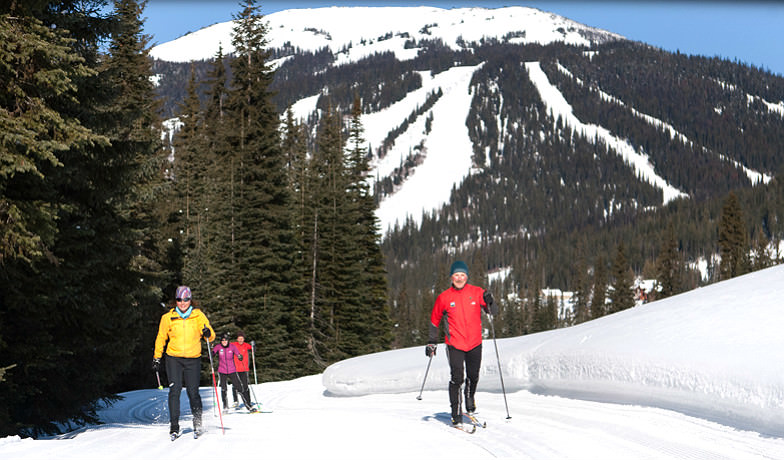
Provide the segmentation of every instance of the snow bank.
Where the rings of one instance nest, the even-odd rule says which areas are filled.
[[[767,433],[784,433],[784,374],[780,363],[784,362],[784,316],[781,312],[780,299],[784,298],[784,265],[772,268],[641,306],[573,327],[515,338],[499,339],[497,343],[506,392],[528,390],[537,393],[597,401],[648,405],[701,416],[731,426]],[[335,363],[324,371],[323,382],[329,394],[347,396],[420,391],[428,361],[423,346],[386,352],[382,361],[373,354]],[[501,392],[501,385],[493,341],[485,339],[479,391]],[[439,345],[439,352],[432,362],[424,389],[430,390],[443,389],[448,385],[449,375],[443,345]],[[375,368],[380,361],[385,363],[384,369]]]

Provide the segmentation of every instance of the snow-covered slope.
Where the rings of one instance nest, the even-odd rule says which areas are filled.
[[[491,339],[486,340],[476,405],[488,426],[471,435],[449,428],[448,373],[443,344],[431,365],[421,400],[417,400],[428,363],[423,346],[363,356],[334,364],[323,374],[293,380],[253,385],[253,395],[273,412],[253,416],[236,409],[220,418],[215,410],[212,387],[201,388],[208,434],[195,441],[188,434],[173,443],[168,440],[167,392],[153,389],[124,393],[125,399],[99,413],[104,425],[87,427],[52,439],[35,440],[13,436],[0,439],[0,459],[124,459],[264,456],[277,459],[507,458],[512,459],[718,459],[747,460],[784,459],[784,317],[781,313],[784,266],[778,266],[566,329],[498,341],[498,360]],[[190,429],[187,399],[183,392],[181,427]],[[501,392],[498,362],[503,373],[506,395]]]
[[[621,39],[619,35],[586,26],[558,15],[526,7],[508,7],[496,9],[476,8],[445,9],[421,6],[417,7],[337,7],[285,10],[264,16],[269,26],[268,47],[281,49],[286,43],[306,51],[314,51],[327,47],[334,52],[342,51],[337,64],[354,61],[378,52],[393,51],[401,61],[415,57],[418,49],[404,47],[406,41],[428,39],[432,40],[441,39],[446,45],[456,49],[462,48],[464,43],[478,42],[483,38],[495,38],[515,43],[534,43],[545,44],[558,41],[570,44],[585,45],[598,41]],[[172,62],[185,62],[215,57],[220,45],[225,55],[234,51],[231,41],[232,21],[209,26],[172,41],[153,47],[150,51],[151,57]]]

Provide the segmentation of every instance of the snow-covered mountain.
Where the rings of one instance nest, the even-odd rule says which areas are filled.
[[[195,441],[188,435],[172,443],[168,439],[167,392],[153,389],[124,393],[125,399],[99,412],[103,425],[86,427],[51,439],[32,440],[12,436],[0,439],[0,457],[11,459],[123,459],[263,456],[278,459],[508,458],[513,459],[720,459],[745,460],[784,459],[784,318],[780,306],[784,291],[784,266],[777,266],[568,328],[497,341],[498,356],[491,338],[485,339],[477,402],[481,417],[488,425],[471,436],[449,427],[448,367],[442,344],[429,369],[423,346],[356,357],[333,365],[322,374],[294,380],[253,385],[253,396],[272,412],[252,416],[239,409],[219,418],[214,405],[213,387],[202,387],[207,434]],[[188,403],[183,392],[181,427],[189,429]],[[501,376],[507,393],[501,391]]]
[[[624,38],[611,32],[586,26],[558,15],[527,7],[441,9],[441,7],[337,7],[287,10],[264,16],[269,26],[268,47],[272,49],[292,48],[307,51],[329,48],[336,57],[333,66],[354,62],[376,53],[393,52],[398,60],[415,59],[420,49],[413,45],[421,40],[441,40],[446,46],[459,50],[485,40],[522,44],[534,43],[543,45],[555,42],[588,46]],[[429,93],[440,88],[445,94],[431,110],[435,124],[427,134],[424,128],[426,117],[422,116],[397,139],[391,151],[373,163],[370,177],[385,178],[403,163],[414,149],[427,151],[425,160],[397,191],[381,203],[377,212],[383,230],[409,219],[418,221],[423,212],[432,212],[448,202],[450,193],[471,171],[473,147],[464,125],[471,102],[470,82],[476,67],[457,67],[437,75],[427,72],[422,73],[423,86],[391,107],[363,117],[368,146],[380,146],[391,130],[400,125],[412,111],[424,104]],[[157,59],[174,62],[212,59],[221,47],[224,54],[232,54],[231,36],[233,25],[231,21],[212,25],[152,48],[149,55]],[[314,112],[320,93],[293,103],[294,116],[304,120]],[[279,65],[289,57],[282,57],[272,64]]]
[[[448,203],[451,193],[471,172],[478,151],[511,156],[532,154],[518,151],[503,152],[510,140],[521,137],[520,127],[532,121],[525,115],[510,112],[501,94],[510,92],[504,74],[493,80],[477,76],[487,64],[457,64],[447,69],[418,70],[423,84],[389,106],[362,116],[366,139],[374,154],[372,177],[380,181],[394,176],[395,188],[384,196],[377,212],[383,231],[407,220],[418,222],[424,213],[432,213]],[[771,161],[722,150],[724,145],[705,145],[703,129],[716,121],[701,119],[680,120],[680,125],[664,115],[680,108],[669,108],[658,112],[637,106],[574,73],[575,65],[557,63],[559,76],[544,71],[543,62],[521,62],[519,73],[527,75],[553,124],[562,123],[591,143],[605,145],[629,167],[628,176],[622,179],[643,181],[662,193],[661,204],[695,193],[705,195],[703,181],[711,182],[710,177],[735,178],[738,171],[753,184],[771,181]],[[617,34],[589,27],[551,13],[525,7],[444,9],[429,7],[332,7],[281,11],[264,17],[269,26],[268,45],[270,49],[311,51],[329,49],[333,56],[332,67],[353,63],[376,53],[392,52],[400,62],[417,58],[423,40],[438,40],[453,50],[471,49],[484,41],[520,44],[547,44],[557,42],[594,48],[602,43],[626,40]],[[221,46],[224,53],[231,53],[232,22],[218,23],[151,49],[150,55],[160,60],[178,62],[213,58]],[[577,86],[595,93],[598,98],[629,114],[624,128],[647,133],[635,143],[601,121],[575,115],[574,100],[564,96],[562,87],[555,80],[562,77],[570,78]],[[725,100],[741,100],[758,105],[778,119],[784,111],[784,101],[748,91],[715,77],[705,78],[723,93],[714,110],[730,118]],[[305,120],[317,113],[317,101],[329,90],[325,88],[287,102],[298,119]],[[609,216],[617,206],[636,207],[637,197],[596,197]],[[683,168],[672,168],[674,158],[692,158],[695,178],[682,178]],[[686,146],[675,152],[660,139],[652,139],[651,129],[666,132],[676,142]],[[408,121],[436,90],[444,93],[427,111]],[[377,150],[390,134],[405,124],[407,129],[397,134],[391,147],[381,155]],[[484,135],[497,130],[497,139],[480,146],[474,136]],[[470,118],[471,111],[483,105],[492,109]],[[280,66],[292,58],[284,52],[273,64]],[[583,60],[593,61],[599,52],[585,50]],[[543,138],[554,134],[533,131],[522,135]],[[408,171],[398,174],[402,164],[413,164]],[[652,151],[644,147],[652,142],[661,146]],[[666,79],[649,83],[653,86],[668,84]],[[743,137],[743,128],[739,125],[735,136]],[[664,73],[680,71],[671,66]],[[734,114],[740,120],[749,113]],[[725,187],[738,187],[737,180]],[[519,222],[517,228],[526,227],[526,222]]]
[[[337,7],[285,10],[264,16],[269,25],[268,46],[272,48],[294,47],[307,51],[314,51],[327,47],[334,53],[341,53],[337,64],[356,61],[374,53],[393,51],[400,60],[412,59],[419,51],[415,48],[407,48],[405,43],[424,39],[439,40],[456,50],[483,39],[496,39],[503,42],[548,44],[556,41],[578,45],[587,45],[623,38],[617,34],[586,26],[558,15],[527,7],[508,7],[495,9],[477,8],[445,9],[421,6],[417,7]],[[231,36],[233,21],[212,25],[152,48],[149,53],[153,58],[175,62],[184,62],[213,58],[221,45],[224,54],[232,54]]]

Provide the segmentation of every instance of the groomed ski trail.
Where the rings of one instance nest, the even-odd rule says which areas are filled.
[[[213,415],[211,387],[202,387],[206,435],[195,441],[190,432],[192,421],[184,394],[180,421],[184,436],[172,443],[168,436],[167,392],[154,389],[126,393],[126,399],[99,414],[106,423],[47,440],[22,440],[0,444],[0,454],[15,459],[37,458],[82,459],[89,452],[108,442],[117,443],[112,456],[117,459],[156,458],[178,459],[241,455],[256,451],[274,452],[278,458],[306,458],[312,456],[314,446],[319,446],[320,459],[397,459],[412,452],[421,452],[421,457],[443,458],[452,454],[474,459],[508,458],[523,459],[699,459],[759,460],[784,458],[784,438],[765,436],[667,410],[633,405],[610,404],[534,394],[526,391],[507,393],[511,419],[506,419],[503,395],[499,393],[477,392],[477,406],[486,427],[469,436],[449,427],[449,407],[447,391],[426,391],[418,401],[417,392],[371,395],[359,397],[332,397],[325,393],[320,374],[290,381],[260,384],[254,388],[263,404],[275,412],[261,417],[248,417],[239,412],[224,414],[225,435],[221,432],[219,419]]]

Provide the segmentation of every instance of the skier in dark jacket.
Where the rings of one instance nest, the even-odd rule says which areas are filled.
[[[472,414],[476,411],[474,397],[477,386],[482,355],[482,336],[481,311],[494,316],[497,310],[490,292],[479,287],[467,284],[468,276],[468,267],[463,261],[455,261],[450,268],[451,286],[437,297],[432,311],[428,344],[426,348],[426,356],[430,357],[436,354],[436,344],[438,340],[439,326],[445,315],[446,319],[445,341],[451,373],[449,387],[452,423],[457,426],[462,424],[461,386],[465,380],[465,407],[467,413]]]

